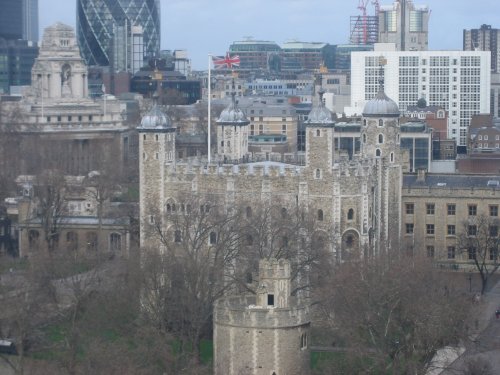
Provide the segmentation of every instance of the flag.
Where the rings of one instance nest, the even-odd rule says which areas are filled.
[[[214,66],[215,69],[230,69],[234,68],[239,67],[240,63],[240,58],[238,55],[230,56],[229,51],[224,58],[224,56],[213,56],[212,59]]]

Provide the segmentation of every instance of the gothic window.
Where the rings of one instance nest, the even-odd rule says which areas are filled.
[[[170,203],[167,203],[166,206],[166,211],[167,213],[171,213],[172,212],[172,208]]]
[[[382,134],[379,134],[378,137],[378,142],[379,144],[383,144],[384,142],[384,138]]]
[[[349,209],[347,216],[347,220],[353,220],[354,218],[354,211],[351,207],[351,209]]]
[[[376,157],[381,157],[381,151],[382,150],[378,149],[376,151]]]
[[[323,221],[324,219],[324,215],[323,210],[319,209],[317,212],[317,217],[318,221]]]

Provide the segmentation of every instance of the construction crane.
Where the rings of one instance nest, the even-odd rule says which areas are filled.
[[[376,42],[378,38],[378,15],[380,7],[379,0],[358,0],[358,5],[357,9],[361,11],[361,15],[355,16],[351,16],[351,33],[350,42],[356,44],[372,44]],[[370,3],[375,6],[375,16],[368,15],[367,9]]]
[[[369,0],[359,0],[358,9],[362,11],[362,19],[363,39],[363,44],[367,44],[368,35],[367,14],[367,7]]]

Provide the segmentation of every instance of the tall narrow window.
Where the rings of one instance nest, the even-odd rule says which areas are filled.
[[[352,221],[354,218],[354,211],[351,207],[351,210],[350,208],[347,215],[347,219],[350,221]]]
[[[384,142],[384,138],[382,134],[379,134],[378,138],[378,142],[379,144],[383,144]]]
[[[323,221],[324,219],[324,215],[323,210],[319,209],[317,212],[317,215],[318,221]]]

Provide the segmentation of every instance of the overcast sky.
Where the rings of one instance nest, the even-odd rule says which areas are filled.
[[[275,41],[279,43],[292,39],[303,41],[326,42],[332,44],[347,43],[349,35],[349,16],[358,14],[357,5],[359,0],[161,0],[162,23],[161,28],[161,49],[187,49],[192,60],[194,69],[206,69],[207,54],[224,55],[232,42],[250,36],[255,39]],[[430,25],[429,49],[462,49],[463,28],[477,28],[482,24],[489,24],[500,29],[500,0],[415,0],[415,4],[428,4],[432,11]],[[59,21],[75,26],[76,20],[75,0],[39,0],[41,29]],[[393,0],[381,0],[381,4],[390,4]],[[373,15],[373,7],[369,7],[369,13]]]

